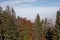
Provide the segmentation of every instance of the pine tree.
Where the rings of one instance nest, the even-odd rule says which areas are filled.
[[[12,15],[12,11],[9,5],[7,5],[5,11],[11,16]]]
[[[16,19],[16,15],[14,9],[12,8],[11,12],[13,13],[11,14],[14,21]]]
[[[19,40],[28,40],[29,36],[29,29],[27,21],[25,18],[22,18],[18,17],[17,21],[19,22],[17,22],[19,34]],[[19,24],[18,25],[18,23],[19,23]]]
[[[18,36],[17,29],[15,22],[12,17],[8,11],[4,10],[3,13],[0,13],[0,30],[1,40],[18,40]]]
[[[53,32],[49,29],[51,28],[49,28],[46,35],[47,40],[53,40]]]
[[[28,40],[29,36],[29,28],[27,22],[26,23],[24,27],[24,40]]]
[[[42,28],[40,20],[40,17],[38,13],[35,20],[35,25],[33,31],[34,29],[33,37],[34,35],[33,40],[42,40]]]
[[[3,13],[3,9],[4,8],[0,7],[0,13]]]
[[[49,26],[47,20],[48,22],[47,18],[45,18],[44,25],[44,31],[46,35],[47,29],[48,31]]]
[[[3,36],[2,32],[2,28],[3,20],[2,14],[3,16],[2,12],[2,10],[3,12],[2,7],[0,7],[0,40],[2,40],[2,34]]]
[[[57,40],[60,40],[59,36],[60,38],[60,8],[58,12],[57,10],[56,22],[56,30],[57,32],[56,31]]]
[[[45,26],[46,28],[48,23],[47,22],[47,18],[45,18]]]
[[[18,15],[17,21],[17,25],[18,29],[17,27],[19,34],[19,38],[17,39],[21,40],[24,40],[24,25],[22,21],[22,17],[21,19]]]

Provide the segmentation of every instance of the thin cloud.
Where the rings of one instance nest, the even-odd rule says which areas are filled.
[[[49,0],[40,0],[40,2],[47,2]]]
[[[34,2],[38,0],[8,0],[11,1],[16,1],[27,2]]]
[[[32,1],[30,2],[35,2],[37,0],[12,0],[15,1],[20,1],[29,2]]]
[[[55,4],[60,4],[60,2],[58,3]]]
[[[27,4],[21,4],[20,7],[31,7],[33,5]]]
[[[5,7],[8,5],[13,6],[18,3],[23,3],[20,1],[3,1],[5,2],[0,2],[0,6]]]
[[[32,6],[28,4],[22,4],[22,3],[26,2],[30,3],[33,2],[31,3],[38,1],[36,0],[10,0],[6,1],[0,2],[0,6],[5,7],[8,5],[13,6],[19,4],[21,4],[21,6],[25,5],[24,6],[26,5],[27,6]]]

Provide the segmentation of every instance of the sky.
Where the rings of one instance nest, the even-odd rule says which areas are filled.
[[[55,20],[56,18],[56,13],[58,9],[59,11],[60,4],[60,0],[0,0],[0,6],[4,8],[6,8],[7,4],[8,5],[11,7],[13,7],[16,13],[16,16],[19,16],[25,18],[25,17],[30,20],[32,21],[36,19],[35,18],[38,12],[40,14],[40,18],[43,19],[47,17],[49,19]]]

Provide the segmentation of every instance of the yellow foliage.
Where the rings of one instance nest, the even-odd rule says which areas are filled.
[[[30,35],[29,40],[32,40],[32,36],[31,37]]]

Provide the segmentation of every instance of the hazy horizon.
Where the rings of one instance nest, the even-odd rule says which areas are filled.
[[[60,1],[58,0],[52,0],[54,1],[50,0],[0,0],[0,6],[4,8],[6,8],[7,4],[8,5],[11,7],[13,7],[16,13],[16,15],[21,17],[26,18],[32,21],[35,20],[36,14],[39,13],[41,18],[42,19],[43,19],[47,17],[49,19],[55,20],[56,18],[56,14],[57,10],[59,10],[60,5]]]

